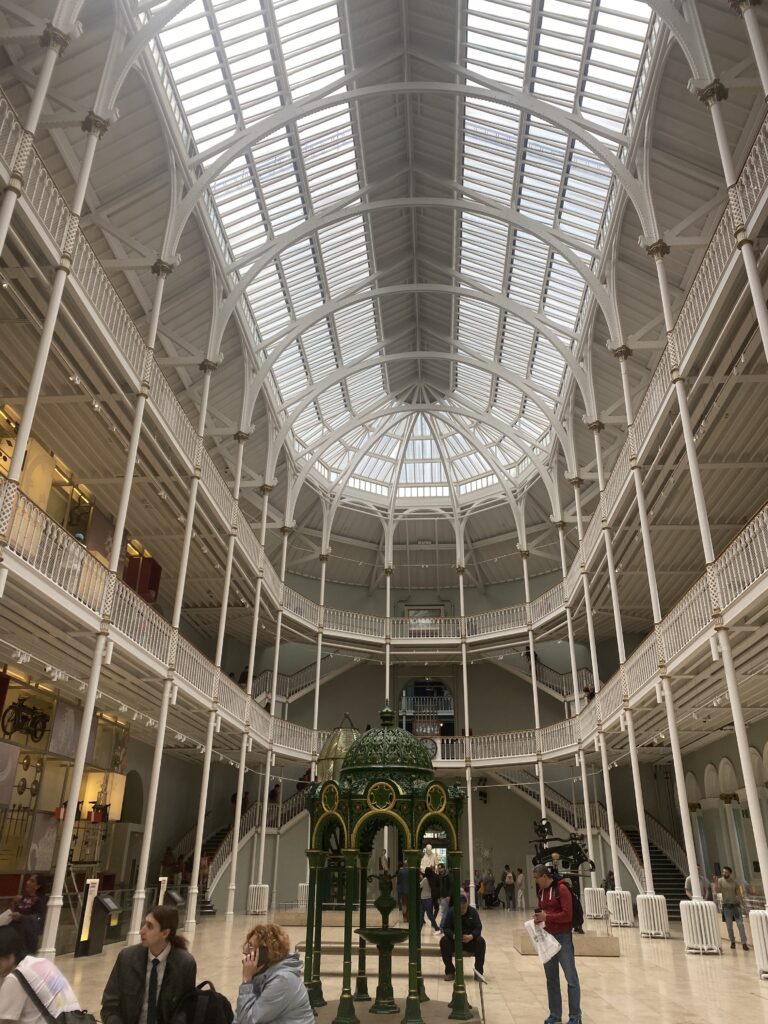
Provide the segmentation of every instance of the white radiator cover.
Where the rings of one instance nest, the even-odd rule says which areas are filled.
[[[606,892],[607,906],[611,924],[620,927],[632,927],[634,924],[634,919],[631,893],[627,890],[618,890]]]
[[[666,900],[663,895],[653,894],[639,894],[637,898],[638,922],[641,937],[662,938],[669,938],[670,932]]]
[[[297,902],[300,910],[306,910],[308,906],[309,883],[303,882],[299,882],[297,888]]]
[[[250,914],[266,914],[268,909],[269,899],[269,886],[266,884],[256,884],[248,886],[247,912]]]
[[[721,940],[718,911],[714,902],[706,900],[695,899],[681,901],[680,906],[684,945],[687,952],[693,952],[703,954],[721,954]]]
[[[751,934],[756,957],[758,978],[768,978],[768,910],[752,910],[749,914],[749,921]]]
[[[584,912],[586,918],[595,919],[601,919],[608,916],[608,909],[606,897],[606,892],[601,888],[584,888]]]

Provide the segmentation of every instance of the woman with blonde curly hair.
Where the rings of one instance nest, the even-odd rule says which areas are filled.
[[[284,930],[273,924],[255,926],[248,934],[243,947],[242,980],[237,999],[235,1020],[237,1024],[314,1024],[314,1015],[302,977],[302,963],[297,953],[290,953],[290,938]]]

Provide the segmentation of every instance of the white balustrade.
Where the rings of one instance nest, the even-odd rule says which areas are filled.
[[[379,638],[383,639],[385,635],[385,621],[383,617],[360,613],[349,610],[325,608],[325,630],[346,634]]]
[[[623,708],[623,695],[620,675],[616,675],[606,684],[602,687],[596,700],[599,707],[601,721],[605,723],[612,719]]]
[[[59,526],[23,494],[18,493],[8,537],[8,549],[90,610],[98,612],[102,609],[108,573],[105,567],[88,553],[85,547]]]
[[[247,708],[248,698],[242,689],[219,670],[217,682],[217,697],[220,707],[231,714],[236,719],[241,722],[245,722],[247,715]]]
[[[161,369],[154,362],[151,367],[150,378],[150,403],[156,409],[186,457],[190,465],[194,465],[197,446],[197,434],[174,393]]]
[[[564,602],[564,592],[562,582],[558,582],[552,587],[532,600],[530,607],[531,613],[531,619],[534,625],[542,623],[555,613],[561,613]]]
[[[234,502],[233,494],[216,467],[207,450],[203,449],[201,460],[201,483],[207,490],[214,504],[218,509],[227,523],[231,522]]]
[[[216,696],[217,671],[211,662],[188,641],[179,636],[176,655],[175,670],[176,674],[209,700],[213,700]]]
[[[10,172],[13,168],[18,145],[22,137],[22,128],[15,114],[5,96],[0,93],[0,160]]]
[[[112,626],[154,657],[164,665],[168,665],[171,638],[173,633],[171,625],[156,612],[136,593],[125,585],[120,584],[116,586],[110,618]]]
[[[542,753],[546,753],[564,750],[577,745],[578,741],[575,732],[575,719],[570,718],[544,727],[539,730],[540,748]]]
[[[491,633],[500,633],[505,634],[511,631],[525,629],[527,625],[526,607],[523,603],[505,608],[478,613],[466,617],[466,633],[468,638],[485,635]]]
[[[439,752],[438,759],[445,761],[464,761],[467,753],[464,737],[440,737],[438,741],[439,747]]]
[[[284,585],[282,601],[284,609],[291,614],[301,619],[309,625],[314,627],[317,623],[319,618],[319,605],[314,601]]]
[[[706,578],[701,577],[670,611],[661,624],[661,632],[667,661],[677,654],[711,623],[711,610]]]
[[[659,666],[659,660],[655,633],[653,631],[632,653],[626,660],[625,665],[626,694],[629,699],[642,689],[652,680],[658,676]]]
[[[670,367],[669,353],[666,348],[662,354],[647,389],[634,418],[633,429],[635,443],[639,451],[649,435],[652,425],[672,386]]]

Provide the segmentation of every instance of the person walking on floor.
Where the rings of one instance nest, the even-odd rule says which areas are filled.
[[[429,876],[433,873],[431,869],[427,868],[426,872],[422,874],[420,886],[420,929],[424,926],[425,916],[429,921],[435,934],[440,934],[434,912],[431,878]]]
[[[749,948],[745,931],[742,908],[743,904],[742,887],[738,884],[733,876],[733,872],[730,866],[724,865],[722,869],[722,876],[717,879],[716,886],[722,898],[722,908],[723,918],[725,922],[731,949],[735,949],[736,945],[733,926],[735,920],[737,924],[741,943],[744,950],[748,952]]]
[[[505,910],[513,910],[515,905],[515,877],[508,864],[505,864],[501,875],[502,885],[499,895]]]
[[[148,911],[140,930],[140,943],[125,948],[119,953],[103,993],[101,1013],[102,1024],[173,1024],[173,1010],[180,998],[194,988],[196,983],[196,962],[187,949],[187,941],[177,934],[178,924],[178,912],[175,907],[157,906]]]
[[[535,924],[543,924],[545,930],[555,937],[561,948],[544,966],[546,976],[549,1012],[544,1024],[562,1024],[562,998],[559,974],[561,966],[567,983],[569,1016],[567,1024],[581,1024],[580,984],[575,962],[572,927],[573,921],[573,908],[571,892],[568,886],[562,883],[556,871],[550,865],[538,864],[533,867],[534,878],[538,892],[538,908],[533,919]]]

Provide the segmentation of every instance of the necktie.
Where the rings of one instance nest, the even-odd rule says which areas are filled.
[[[157,1007],[158,985],[158,975],[159,959],[156,958],[152,960],[152,966],[148,986],[147,1017],[147,1024],[157,1024]]]

